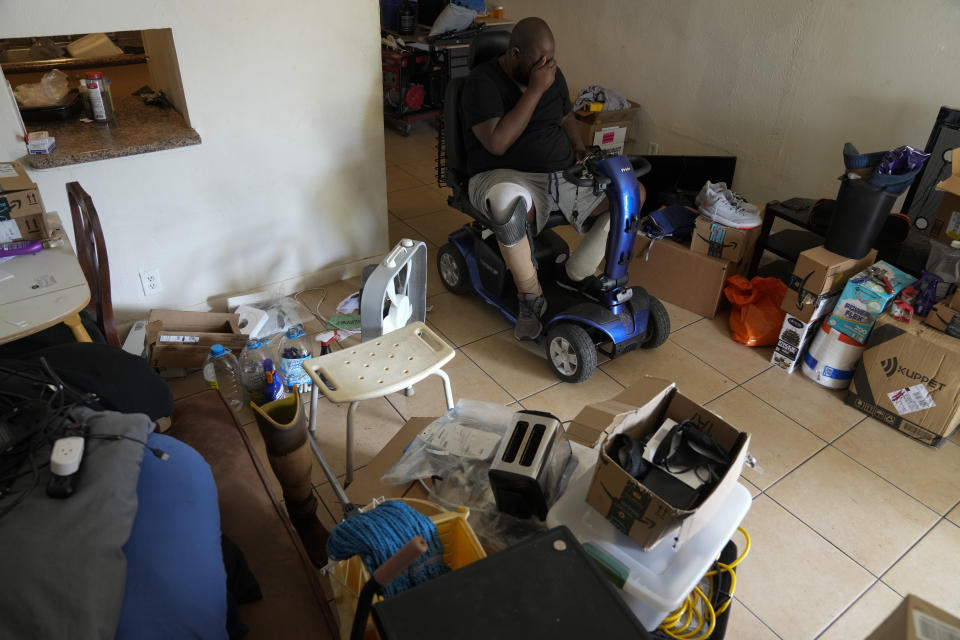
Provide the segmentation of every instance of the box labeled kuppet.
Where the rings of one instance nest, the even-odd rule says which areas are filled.
[[[568,428],[568,438],[590,447],[601,440],[597,466],[587,494],[587,503],[599,512],[618,529],[646,550],[668,537],[678,545],[689,539],[716,515],[737,482],[746,456],[751,435],[741,432],[718,416],[681,394],[673,382],[647,377],[609,400],[589,405],[581,411]],[[606,452],[610,437],[622,433],[638,439],[655,432],[666,417],[679,422],[692,419],[699,429],[710,435],[729,455],[731,463],[713,488],[695,509],[686,510],[678,509],[667,503],[620,467]]]
[[[745,230],[732,228],[715,222],[703,216],[699,216],[696,221],[690,249],[694,252],[740,264],[744,258],[752,258],[753,251],[761,232],[760,226]]]
[[[916,320],[903,324],[885,313],[878,320],[869,340],[861,362],[854,374],[846,402],[865,413],[913,438],[930,445],[939,446],[955,431],[960,419],[960,340],[940,332]]]
[[[18,240],[35,240],[49,237],[44,218],[44,206],[37,185],[29,178],[20,162],[0,162],[0,243]]]
[[[149,313],[146,342],[151,348],[150,363],[152,367],[163,368],[169,367],[198,368],[202,366],[211,346],[219,343],[226,348],[232,350],[237,357],[246,344],[247,335],[242,333],[238,327],[238,316],[234,313],[212,313],[154,309]]]

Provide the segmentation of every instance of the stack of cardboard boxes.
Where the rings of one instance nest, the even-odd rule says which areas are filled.
[[[798,367],[813,337],[824,318],[833,310],[848,279],[874,263],[878,251],[872,250],[863,258],[856,260],[833,253],[820,246],[801,253],[789,282],[781,307],[787,313],[771,362],[785,371],[792,372]]]
[[[597,146],[604,150],[622,153],[631,133],[633,119],[640,106],[637,102],[630,101],[631,106],[625,109],[601,111],[592,111],[587,108],[576,111],[575,116],[580,132],[581,138],[585,146]]]
[[[630,265],[630,285],[643,286],[653,296],[705,317],[714,317],[722,307],[725,299],[723,289],[729,276],[745,274],[751,262],[762,227],[745,230],[729,228],[701,216],[696,220],[696,227],[689,245],[677,243],[669,239],[654,242],[643,236],[638,237],[633,260]]]
[[[0,242],[8,242],[20,240],[40,240],[48,237],[48,231],[44,219],[45,210],[37,185],[29,178],[20,162],[0,162]]]

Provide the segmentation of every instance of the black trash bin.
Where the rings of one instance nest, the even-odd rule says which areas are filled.
[[[835,209],[826,234],[825,246],[827,250],[852,259],[859,259],[865,256],[873,246],[897,198],[897,194],[887,192],[863,180],[854,180],[844,177],[838,193]]]

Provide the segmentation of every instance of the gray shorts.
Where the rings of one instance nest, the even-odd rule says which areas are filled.
[[[596,207],[605,199],[605,195],[595,195],[592,188],[578,186],[565,180],[561,172],[547,173],[531,173],[508,169],[497,169],[477,174],[470,178],[468,187],[470,202],[478,210],[489,217],[490,212],[487,206],[486,193],[494,185],[500,183],[514,183],[528,190],[534,203],[536,218],[536,233],[539,234],[550,214],[555,211],[560,211],[574,228],[581,233],[585,222]]]

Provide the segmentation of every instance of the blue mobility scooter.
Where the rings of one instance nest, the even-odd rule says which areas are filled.
[[[557,277],[570,253],[567,243],[549,227],[568,223],[561,212],[552,212],[542,232],[534,239],[533,250],[541,285],[548,302],[542,321],[545,330],[541,336],[550,365],[561,381],[582,382],[589,378],[597,366],[597,349],[612,359],[637,347],[655,348],[667,340],[670,330],[669,316],[662,304],[640,287],[628,287],[628,268],[640,223],[640,195],[637,179],[651,169],[644,157],[609,154],[595,148],[584,161],[564,171],[566,180],[607,195],[610,206],[610,230],[606,247],[604,271],[589,292],[570,291],[556,284]],[[517,290],[501,256],[495,238],[481,214],[470,204],[467,189],[466,157],[459,107],[463,78],[448,82],[438,153],[441,171],[453,193],[448,204],[475,219],[451,234],[436,256],[442,284],[456,295],[472,292],[499,309],[513,323],[518,313]],[[505,51],[509,40],[508,32],[489,31],[480,33],[471,45],[468,63],[471,68]]]

